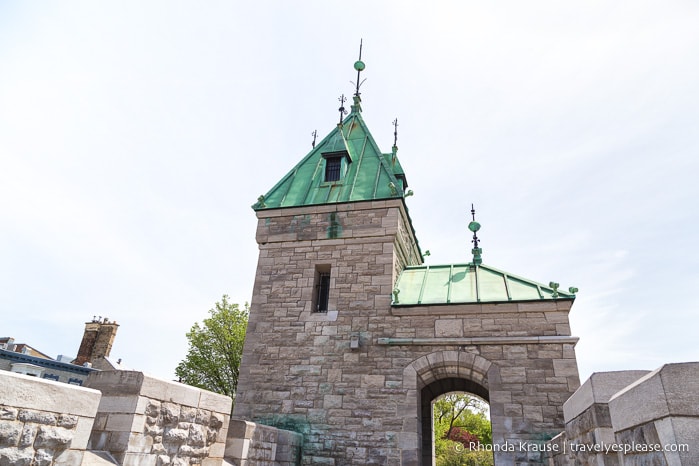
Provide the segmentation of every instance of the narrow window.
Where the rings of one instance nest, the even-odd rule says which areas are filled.
[[[324,182],[336,182],[341,181],[347,168],[347,164],[351,163],[351,159],[347,151],[337,151],[322,153],[323,160],[325,158]]]
[[[313,309],[314,312],[324,313],[328,311],[329,304],[330,284],[330,266],[326,265],[318,265],[316,268],[316,272],[314,292]]]
[[[330,157],[326,159],[325,174],[325,182],[340,181],[341,167],[342,162],[340,157]]]

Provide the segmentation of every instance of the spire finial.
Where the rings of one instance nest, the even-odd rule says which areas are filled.
[[[338,101],[340,101],[341,105],[338,110],[340,114],[339,124],[337,125],[341,126],[342,124],[344,115],[347,113],[345,109],[344,104],[347,99],[345,97],[343,93],[339,99],[338,97]]]
[[[397,118],[393,120],[394,130],[394,142],[393,147],[397,147],[397,134],[398,122]]]
[[[317,135],[317,130],[314,130],[312,134],[311,133],[312,137],[313,135],[312,148],[315,148]]]
[[[473,264],[478,265],[482,264],[482,248],[479,247],[479,243],[480,241],[477,236],[477,231],[479,231],[481,226],[478,222],[475,221],[475,209],[472,203],[471,209],[472,221],[469,223],[468,228],[473,234],[473,238],[471,241],[474,246],[472,250],[473,258]]]
[[[354,69],[357,70],[357,79],[355,84],[356,88],[354,96],[359,98],[360,94],[360,87],[364,80],[360,81],[360,77],[361,71],[365,70],[365,63],[361,60],[363,41],[364,40],[360,39],[359,58],[354,64]]]

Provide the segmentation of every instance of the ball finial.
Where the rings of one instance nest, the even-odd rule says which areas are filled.
[[[354,69],[358,71],[359,72],[363,71],[365,68],[365,64],[363,61],[359,60],[354,63]]]

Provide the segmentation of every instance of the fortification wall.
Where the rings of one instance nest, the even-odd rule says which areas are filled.
[[[26,376],[0,370],[0,465],[25,466],[33,465],[42,466],[73,466],[80,465],[88,442],[101,395],[97,390]]]
[[[696,443],[699,433],[699,362],[666,364],[655,371],[626,371],[595,373],[576,391],[564,405],[565,431],[550,441],[549,466],[579,465],[636,466],[654,465],[665,466],[699,465],[699,447]]]
[[[101,391],[102,395],[89,444],[89,449],[109,451],[122,466],[201,464],[205,466],[222,465],[232,400],[228,397],[182,384],[153,378],[141,372],[129,371],[94,372],[88,378],[85,385]]]
[[[225,455],[227,461],[236,466],[248,466],[266,464],[273,464],[279,466],[294,466],[300,464],[303,439],[301,434],[237,419],[231,419],[228,432],[228,438]]]
[[[302,439],[301,434],[239,420],[230,420],[231,398],[186,385],[154,378],[140,372],[126,371],[92,372],[87,382],[91,389],[0,370],[0,466],[186,466],[253,465],[274,464],[283,466],[300,464]],[[224,461],[224,454],[231,457]]]

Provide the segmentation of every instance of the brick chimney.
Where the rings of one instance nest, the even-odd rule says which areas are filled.
[[[97,358],[109,356],[116,334],[119,325],[115,321],[110,322],[107,317],[102,318],[101,316],[98,318],[94,316],[91,322],[86,322],[84,334],[79,349],[77,358],[72,363],[80,366],[86,363],[91,363]]]

